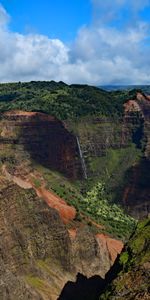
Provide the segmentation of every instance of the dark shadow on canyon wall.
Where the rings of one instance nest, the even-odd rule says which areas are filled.
[[[102,289],[103,289],[104,284],[104,280],[100,277],[98,276],[94,276],[88,279],[84,276],[81,274],[79,274],[78,273],[76,282],[68,282],[65,286],[58,300],[98,300]]]
[[[137,219],[142,219],[148,217],[148,216],[150,212],[150,160],[146,159],[147,158],[142,158],[139,162],[127,170],[124,177],[124,187],[121,194],[120,195],[120,199],[122,199],[122,204],[126,211],[131,215]]]
[[[116,278],[117,274],[121,271],[121,267],[119,263],[119,256],[118,256],[115,263],[106,275],[105,279],[103,279],[99,276],[94,276],[90,278],[89,279],[81,274],[78,274],[77,277],[76,282],[67,282],[62,291],[58,299],[56,300],[99,300],[100,295],[101,295],[110,283]]]
[[[38,112],[26,119],[22,120],[22,124],[21,137],[24,144],[24,147],[34,161],[52,170],[60,172],[71,179],[82,179],[83,175],[82,167],[79,155],[78,147],[76,137],[70,132],[67,129],[63,123],[54,117],[49,115]]]

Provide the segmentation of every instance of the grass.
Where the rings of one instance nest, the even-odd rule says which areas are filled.
[[[35,187],[36,188],[40,188],[41,186],[41,180],[37,178],[33,177],[32,180]]]
[[[125,214],[122,208],[115,204],[108,201],[105,194],[105,188],[104,184],[99,182],[99,183],[92,188],[91,191],[88,192],[86,197],[84,198],[83,203],[84,210],[88,212],[91,217],[95,218],[96,222],[100,223],[105,225],[109,233],[111,233],[114,237],[118,236],[117,237],[125,240],[128,239],[134,228],[136,223],[134,219],[131,217]]]
[[[106,196],[105,189],[102,183],[100,182],[96,185],[88,192],[83,196],[80,191],[73,182],[70,181],[63,176],[56,172],[53,172],[48,169],[41,166],[35,166],[42,175],[45,180],[47,189],[51,190],[66,201],[69,205],[73,205],[77,210],[77,214],[76,221],[85,223],[89,225],[93,231],[98,232],[105,232],[109,233],[112,237],[116,237],[126,240],[131,233],[135,225],[135,223],[133,219],[125,214],[121,208],[118,205],[110,203]],[[100,225],[104,225],[105,229],[100,229],[94,225],[93,221]]]
[[[138,224],[136,233],[134,237],[135,238],[130,240],[129,246],[133,254],[133,257],[138,256],[142,263],[148,261],[150,261],[150,247],[149,243],[150,237],[150,219],[146,219]]]
[[[44,280],[39,277],[31,275],[29,275],[25,277],[25,281],[31,286],[36,289],[39,293],[47,297],[49,297],[49,296],[51,293],[51,286],[47,284],[49,283],[46,282],[46,280]]]
[[[128,169],[139,161],[141,157],[141,151],[136,148],[134,144],[130,144],[127,148],[113,149],[107,149],[105,156],[96,157],[92,157],[92,156],[87,158],[87,166],[89,174],[91,174],[89,178],[86,182],[82,182],[81,185],[83,185],[83,189],[86,191],[90,190],[98,181],[104,182],[106,188],[107,198],[113,201],[121,202],[122,194],[124,187],[127,182],[126,181],[125,175]]]

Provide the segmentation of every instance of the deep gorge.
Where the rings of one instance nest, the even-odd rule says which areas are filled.
[[[137,92],[136,97],[125,102],[122,116],[87,114],[76,118],[62,120],[55,116],[41,111],[29,111],[16,108],[17,101],[11,104],[15,109],[7,109],[1,112],[0,119],[0,166],[1,170],[0,181],[0,258],[1,265],[0,276],[3,283],[0,292],[0,298],[4,299],[19,300],[33,299],[40,300],[71,300],[75,299],[98,300],[101,293],[117,274],[121,267],[118,262],[120,254],[130,236],[130,229],[133,233],[135,226],[131,216],[138,220],[148,217],[150,212],[149,198],[150,194],[150,138],[149,134],[150,114],[150,100],[146,95]],[[81,92],[80,87],[70,87],[79,96]],[[111,97],[100,91],[102,101],[108,96],[110,102]],[[104,218],[96,217],[97,209]],[[111,211],[107,219],[105,215],[109,209]],[[58,98],[62,105],[64,98]],[[85,94],[90,92],[90,86]],[[116,209],[120,219],[115,214]],[[101,208],[105,211],[102,215]],[[70,89],[65,86],[61,84],[66,89]],[[95,93],[99,93],[96,88]]]

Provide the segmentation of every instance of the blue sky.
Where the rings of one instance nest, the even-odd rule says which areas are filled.
[[[58,0],[53,1],[49,0],[0,0],[0,82],[11,81],[52,80],[62,80],[68,83],[86,83],[98,85],[105,84],[150,84],[150,78],[150,0]]]
[[[52,38],[59,38],[65,41],[69,41],[75,38],[78,29],[82,26],[91,22],[92,10],[92,5],[90,0],[42,0],[5,0],[1,2],[10,15],[12,20],[10,26],[13,31],[24,33],[34,32],[43,34],[48,36]]]

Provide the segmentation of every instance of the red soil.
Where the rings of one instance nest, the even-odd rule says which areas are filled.
[[[125,113],[133,111],[140,111],[141,110],[138,104],[135,100],[130,100],[124,104],[125,112]]]
[[[57,210],[61,218],[65,224],[66,224],[75,219],[76,215],[76,210],[74,207],[67,205],[67,203],[62,199],[58,196],[47,190],[43,187],[37,188],[34,187],[35,190],[37,194],[37,196],[45,200],[45,201],[48,205],[49,206]]]
[[[74,228],[70,229],[69,228],[68,232],[71,239],[75,239],[77,233],[77,229],[72,229]]]
[[[16,110],[11,110],[13,111],[8,111],[3,114],[4,116],[8,116],[8,117],[10,116],[21,117],[38,118],[42,121],[42,120],[45,121],[56,121],[56,118],[52,116],[48,115],[44,113],[36,112],[31,112]]]
[[[98,241],[102,242],[107,248],[109,252],[112,264],[113,264],[116,259],[118,255],[119,254],[120,254],[124,246],[123,242],[119,240],[113,239],[108,236],[104,234],[97,234],[96,236]]]

